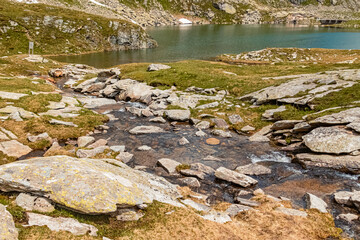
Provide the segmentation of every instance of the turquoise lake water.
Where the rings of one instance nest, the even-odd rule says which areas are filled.
[[[90,65],[99,68],[103,68],[126,63],[143,62],[166,62],[190,59],[210,59],[224,53],[231,53],[235,54],[246,51],[258,50],[268,47],[288,47],[311,48],[348,49],[360,49],[360,31],[352,31],[335,28],[328,28],[308,26],[284,25],[204,25],[190,26],[170,26],[164,27],[148,28],[147,31],[159,44],[159,48],[151,49],[120,51],[105,52],[71,56],[64,56],[54,57],[55,60],[74,63],[81,63]]]

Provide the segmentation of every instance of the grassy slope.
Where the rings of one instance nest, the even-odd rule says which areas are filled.
[[[3,28],[10,27],[12,22],[14,26],[2,34],[0,30],[0,55],[15,54],[19,52],[26,53],[28,50],[28,43],[30,40],[35,42],[35,49],[36,53],[46,54],[67,53],[78,53],[92,51],[100,51],[112,48],[107,40],[112,35],[117,36],[119,30],[123,32],[128,32],[132,30],[136,30],[140,33],[140,37],[143,38],[147,35],[140,27],[128,22],[120,20],[116,20],[119,24],[119,29],[115,30],[109,26],[110,19],[72,10],[40,4],[33,4],[13,3],[6,0],[0,0],[0,24]],[[49,17],[53,18],[48,25],[45,20]],[[64,24],[60,27],[56,27],[62,20]],[[59,20],[56,25],[55,20]]]

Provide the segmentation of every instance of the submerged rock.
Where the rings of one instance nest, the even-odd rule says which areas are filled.
[[[174,200],[180,196],[176,187],[160,177],[140,171],[135,170],[118,161],[110,159],[78,159],[66,156],[52,156],[54,157],[33,158],[28,160],[20,161],[0,166],[0,191],[11,192],[11,191],[36,193],[39,196],[46,196],[54,202],[77,211],[89,214],[98,214],[115,212],[119,206],[134,206],[139,204],[150,203],[154,200],[179,206],[179,203]]]
[[[250,175],[260,175],[271,174],[271,169],[267,167],[254,163],[253,164],[249,164],[244,166],[240,166],[235,169],[235,171],[243,174]]]
[[[1,204],[0,205],[0,239],[9,240],[17,240],[18,238],[18,231],[15,225],[12,215],[7,211],[5,206]]]
[[[161,133],[165,132],[162,128],[155,126],[137,126],[129,131],[130,134],[138,135],[141,134],[146,134]]]

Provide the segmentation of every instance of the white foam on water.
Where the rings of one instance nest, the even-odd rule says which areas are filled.
[[[339,177],[351,180],[357,181],[359,179],[360,175],[355,175],[339,172],[335,172],[335,175],[339,176]]]
[[[271,152],[270,154],[266,154],[264,155],[258,156],[254,154],[249,155],[249,159],[250,158],[252,163],[263,162],[276,162],[289,163],[291,162],[291,158],[287,157],[284,153],[276,152]]]

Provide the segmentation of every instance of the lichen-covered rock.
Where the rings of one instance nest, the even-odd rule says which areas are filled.
[[[143,172],[135,170],[118,161],[110,159],[78,159],[66,156],[52,156],[54,157],[33,158],[28,160],[20,161],[0,166],[0,190],[7,192],[13,191],[22,192],[33,192],[40,196],[45,195],[52,201],[77,211],[89,214],[98,214],[115,212],[118,206],[134,206],[139,204],[150,203],[154,200],[172,204],[179,206],[179,203],[173,200],[180,196],[176,187],[162,178]]]
[[[303,137],[305,145],[313,151],[321,153],[331,153],[335,154],[346,153],[350,153],[360,149],[360,135],[354,134],[350,131],[345,130],[344,128],[334,127],[320,127],[313,130],[309,133]]]
[[[5,206],[1,204],[0,205],[0,240],[17,240],[18,238],[18,232],[15,226],[12,215],[7,211]]]

